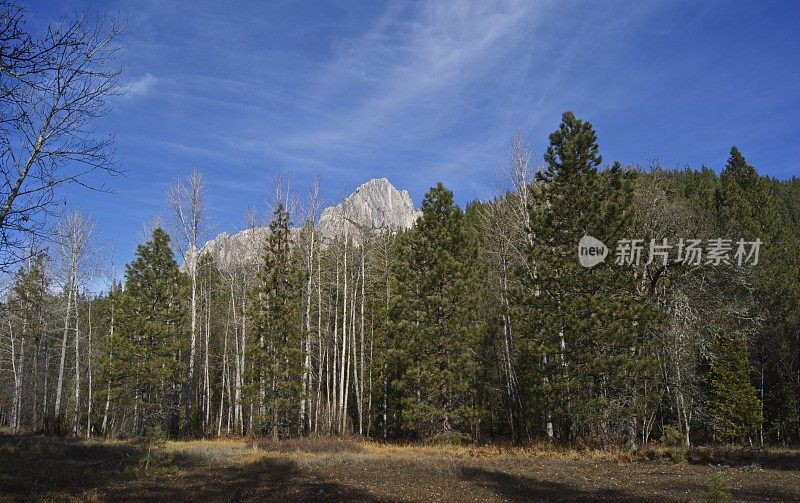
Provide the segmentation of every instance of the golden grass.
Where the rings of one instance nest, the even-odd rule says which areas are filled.
[[[142,470],[143,445],[133,440],[109,441],[30,436],[26,437],[0,437],[0,501],[99,501],[130,495],[137,498],[170,493],[175,500],[227,500],[233,495],[261,494],[278,487],[277,495],[305,495],[309,501],[317,497],[321,487],[330,498],[355,494],[353,500],[388,497],[424,501],[440,498],[472,500],[484,498],[493,490],[499,499],[573,499],[590,498],[604,491],[629,491],[644,500],[657,494],[674,496],[678,480],[702,488],[710,475],[729,465],[736,475],[757,469],[761,480],[745,488],[738,486],[733,490],[750,491],[755,495],[769,485],[773,500],[795,501],[800,451],[788,449],[698,448],[690,450],[687,465],[669,466],[669,447],[649,446],[636,452],[620,449],[565,448],[546,444],[515,446],[507,444],[481,445],[460,445],[384,443],[354,438],[304,438],[275,442],[234,438],[166,442],[160,463],[151,463],[148,471]],[[652,487],[641,480],[654,480]],[[656,463],[663,466],[647,466],[647,462]]]
[[[642,457],[624,449],[583,449],[553,446],[548,444],[537,444],[524,446],[498,445],[435,445],[404,443],[385,443],[355,438],[336,440],[342,444],[342,449],[330,449],[331,439],[322,437],[318,439],[310,438],[302,442],[281,441],[277,443],[259,442],[260,447],[254,447],[252,442],[245,439],[231,438],[207,440],[167,441],[167,450],[172,453],[214,460],[227,460],[239,463],[247,463],[263,459],[275,459],[308,460],[326,458],[367,457],[383,459],[397,458],[402,459],[439,458],[462,459],[483,459],[519,457],[558,460],[606,461],[629,462]],[[662,457],[661,453],[653,457]]]
[[[620,448],[607,449],[566,447],[540,443],[522,446],[514,446],[509,444],[479,445],[439,445],[412,443],[386,443],[357,438],[324,437],[288,440],[279,442],[261,441],[254,446],[253,440],[232,437],[220,439],[173,441],[166,442],[166,451],[176,456],[211,462],[224,462],[232,464],[247,464],[266,459],[278,459],[300,461],[344,460],[357,458],[418,460],[423,459],[495,459],[526,458],[559,461],[610,462],[659,461],[670,462],[670,448],[656,445],[647,446],[637,451]],[[692,462],[703,464],[713,463],[735,455],[741,448],[701,448],[692,449],[688,454]],[[125,445],[130,441],[91,439],[90,444]],[[773,455],[797,456],[799,451],[791,449],[770,449]]]
[[[389,444],[365,441],[365,452],[373,456],[411,458],[427,457],[465,459],[469,458],[480,459],[521,457],[556,460],[613,461],[633,461],[633,456],[631,452],[623,449],[583,449],[560,447],[544,444],[538,444],[523,446],[499,445],[432,445],[410,444]]]

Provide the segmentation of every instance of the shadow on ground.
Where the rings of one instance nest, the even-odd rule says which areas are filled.
[[[0,435],[0,499],[16,501],[36,501],[55,498],[61,495],[70,495],[90,500],[97,488],[121,478],[132,467],[139,466],[142,453],[139,449],[128,445],[98,444],[88,443],[78,440],[36,435],[14,436]]]
[[[104,499],[111,501],[216,501],[239,502],[249,501],[284,502],[292,501],[391,502],[400,500],[383,499],[365,491],[327,480],[319,475],[300,469],[295,462],[266,459],[244,465],[217,467],[206,467],[183,474],[147,480],[138,480],[131,484],[123,484],[106,491]]]
[[[777,470],[800,471],[800,451],[770,451],[757,449],[739,448],[732,447],[715,449],[707,447],[698,447],[689,452],[689,462],[693,464],[704,465],[710,464],[715,465],[724,465],[734,467],[741,467],[756,466],[766,469]]]
[[[476,468],[463,468],[460,475],[463,479],[479,485],[490,490],[507,501],[518,502],[529,502],[533,503],[559,501],[580,502],[611,501],[625,503],[642,502],[647,500],[622,491],[607,489],[592,491],[581,490],[568,484],[537,480],[536,478],[513,475],[507,473]]]
[[[328,480],[316,473],[300,469],[295,462],[266,459],[247,464],[219,465],[188,456],[177,456],[169,467],[159,467],[146,473],[142,470],[143,450],[126,444],[94,444],[75,439],[39,436],[6,436],[0,436],[0,501],[44,501],[69,499],[112,501],[272,501],[332,501],[353,502],[380,501],[391,503],[398,500],[380,498],[365,491]]]
[[[110,501],[269,501],[279,502],[335,501],[350,502],[451,501],[573,502],[610,501],[625,503],[644,501],[676,502],[701,499],[710,476],[720,473],[734,483],[733,498],[738,501],[800,501],[800,470],[787,470],[793,459],[776,459],[780,470],[683,465],[592,463],[565,461],[543,461],[525,457],[513,458],[459,460],[451,458],[393,458],[354,453],[331,453],[295,462],[282,453],[270,453],[261,457],[251,457],[244,447],[214,447],[212,453],[183,451],[158,463],[147,472],[143,470],[143,450],[129,444],[99,443],[45,436],[0,436],[0,501],[62,501],[67,500]]]

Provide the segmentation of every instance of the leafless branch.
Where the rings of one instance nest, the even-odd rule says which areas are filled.
[[[95,190],[109,190],[105,185],[94,186],[87,176],[98,170],[113,175],[122,173],[115,162],[114,136],[97,134],[96,121],[110,111],[109,97],[120,94],[119,79],[122,70],[116,64],[121,26],[113,21],[88,22],[86,12],[64,17],[36,36],[25,31],[25,11],[20,5],[4,1],[0,6],[0,271],[26,258],[30,238],[48,233],[47,225],[60,201],[57,188],[72,183]]]

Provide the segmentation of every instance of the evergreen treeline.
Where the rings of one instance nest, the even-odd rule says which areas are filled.
[[[508,168],[510,190],[494,199],[458,208],[451,192],[440,183],[425,195],[421,217],[409,231],[379,233],[346,225],[344,234],[323,242],[310,217],[298,222],[282,205],[276,205],[260,252],[219,269],[207,255],[193,256],[179,269],[168,234],[158,227],[125,270],[125,277],[100,296],[80,290],[80,240],[64,240],[60,255],[38,256],[19,270],[3,300],[0,353],[0,423],[14,430],[43,430],[80,435],[129,436],[161,431],[173,437],[345,435],[356,434],[377,438],[472,440],[503,439],[641,445],[677,428],[688,444],[714,442],[798,444],[800,430],[800,179],[781,181],[759,175],[735,147],[720,175],[709,169],[666,170],[655,165],[646,170],[604,165],[593,126],[568,112],[549,139],[542,170],[532,174],[530,152],[520,137],[513,141]],[[650,240],[732,239],[731,258],[739,239],[762,242],[758,264],[690,262],[674,247],[665,257],[648,257]],[[588,234],[612,247],[606,260],[591,269],[578,262],[577,242]],[[644,240],[641,261],[616,263],[613,244],[632,237]]]

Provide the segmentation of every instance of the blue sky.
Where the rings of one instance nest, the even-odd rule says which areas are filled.
[[[164,197],[170,182],[196,168],[205,173],[214,232],[240,230],[248,207],[266,209],[275,173],[282,170],[301,199],[312,175],[319,173],[326,205],[331,204],[369,178],[386,177],[409,192],[417,205],[428,187],[440,180],[455,191],[458,202],[488,197],[511,136],[518,130],[533,144],[535,161],[540,161],[550,131],[557,127],[562,111],[569,109],[595,125],[604,160],[643,164],[656,155],[666,167],[707,165],[719,170],[734,143],[761,172],[783,179],[800,173],[800,2],[633,1],[627,2],[323,2],[117,1],[92,3],[90,8],[127,17],[127,46],[122,57],[129,93],[114,100],[114,110],[100,122],[100,130],[114,131],[124,177],[105,180],[116,188],[116,194],[93,193],[77,187],[68,188],[67,201],[92,212],[101,239],[114,241],[120,261],[130,261],[143,222],[164,211]],[[32,24],[41,25],[88,2],[27,2]]]

